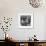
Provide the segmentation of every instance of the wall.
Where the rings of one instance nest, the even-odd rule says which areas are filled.
[[[45,39],[46,41],[45,34],[46,34],[45,31],[46,27],[45,29],[46,25],[45,27],[45,18],[46,12],[46,8],[42,7],[38,8],[35,8],[31,7],[28,0],[0,0],[0,16],[3,17],[4,16],[9,17],[13,17],[13,20],[12,25],[10,31],[7,31],[14,36],[12,37],[16,37],[17,40],[26,40],[30,38],[28,37],[32,37],[35,33],[36,34],[38,39],[40,40],[44,40]],[[22,29],[18,27],[18,14],[21,13],[31,13],[31,11],[34,15],[33,22],[34,20],[33,24],[33,28],[31,29],[23,29],[22,27]],[[1,33],[5,34],[1,31],[0,34],[1,36],[2,34]],[[0,40],[1,39],[4,37],[0,36]]]

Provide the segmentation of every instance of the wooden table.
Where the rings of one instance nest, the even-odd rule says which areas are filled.
[[[13,44],[17,46],[38,46],[43,45],[46,46],[46,41],[46,40],[43,40],[35,41],[23,40],[7,40],[9,44]],[[44,45],[44,44],[45,44],[45,45]]]

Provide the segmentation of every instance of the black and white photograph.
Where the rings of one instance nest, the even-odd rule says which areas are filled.
[[[24,16],[22,15],[20,18],[21,27],[22,26],[30,26],[31,24],[31,16],[30,15]]]
[[[32,28],[33,26],[33,15],[31,14],[19,14],[19,27],[24,28]]]

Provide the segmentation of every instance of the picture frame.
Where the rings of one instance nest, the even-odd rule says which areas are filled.
[[[33,13],[22,13],[18,14],[18,22],[19,28],[33,28]]]

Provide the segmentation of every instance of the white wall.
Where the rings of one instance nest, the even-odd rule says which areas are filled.
[[[11,17],[13,17],[13,20],[12,25],[10,31],[7,31],[14,36],[14,38],[15,36],[17,40],[26,40],[30,37],[31,37],[35,34],[36,34],[38,39],[41,40],[46,40],[45,36],[46,37],[45,33],[46,34],[45,32],[46,30],[45,26],[46,28],[45,23],[46,25],[45,21],[46,9],[46,8],[42,7],[44,8],[40,7],[41,8],[35,8],[31,7],[28,0],[0,0],[0,16],[3,16],[1,17],[5,16],[8,17],[6,16]],[[30,12],[34,13],[34,20],[33,18],[34,23],[32,24],[34,24],[32,29],[22,29],[18,27],[18,14],[21,13],[32,13]],[[0,36],[0,39],[2,39],[2,36]],[[1,30],[0,35],[2,32]]]

